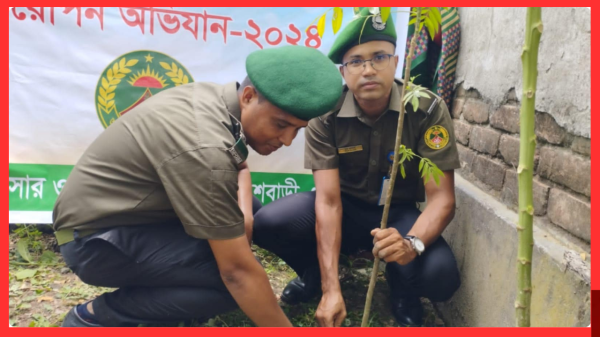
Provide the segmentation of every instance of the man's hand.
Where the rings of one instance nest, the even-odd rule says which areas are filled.
[[[291,323],[279,305],[271,287],[266,273],[256,260],[245,237],[241,236],[233,239],[223,240],[208,240],[216,260],[221,277],[229,292],[245,314],[259,327],[292,327]]]
[[[320,327],[340,327],[344,321],[347,314],[343,297],[341,291],[334,291],[332,292],[324,293],[317,309],[315,316]]]
[[[371,231],[371,235],[374,236],[373,244],[374,242],[373,254],[386,262],[396,262],[404,266],[414,260],[417,255],[409,241],[402,237],[395,228],[378,229],[378,228]]]

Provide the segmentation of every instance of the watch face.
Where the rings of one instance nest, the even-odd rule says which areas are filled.
[[[417,250],[423,252],[425,248],[423,242],[421,240],[417,239],[413,242],[415,242],[415,247]]]

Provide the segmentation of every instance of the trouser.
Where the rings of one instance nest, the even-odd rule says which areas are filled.
[[[255,244],[276,254],[295,270],[300,277],[309,268],[318,268],[317,247],[315,228],[316,224],[315,203],[316,192],[306,192],[288,196],[277,200],[265,206],[255,215],[253,237]],[[425,297],[435,302],[448,300],[460,286],[459,272],[452,250],[441,236],[423,252],[424,253],[408,264],[403,266],[395,262],[387,263],[386,274],[393,298]],[[383,206],[369,204],[348,195],[342,193],[342,204],[343,208],[341,253],[350,255],[362,249],[371,251],[373,247],[373,238],[370,233],[372,229],[380,227]],[[421,213],[414,202],[410,204],[395,204],[391,206],[388,221],[388,227],[396,228],[402,236],[407,235]]]
[[[91,303],[97,320],[104,326],[136,326],[140,324],[178,322],[190,319],[206,319],[238,308],[221,279],[218,267],[207,240],[196,239],[188,235],[180,222],[171,224],[115,227],[92,235],[79,238],[60,247],[66,263],[83,282],[95,286],[118,288],[117,290],[100,296]],[[253,203],[255,213],[260,207],[260,202],[255,198]]]

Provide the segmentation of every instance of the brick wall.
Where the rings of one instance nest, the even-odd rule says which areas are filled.
[[[520,106],[510,93],[506,102],[500,106],[492,106],[474,90],[466,91],[459,85],[451,110],[462,168],[457,173],[474,182],[504,203],[515,210],[518,204],[518,180],[516,170],[519,160]],[[533,192],[535,215],[541,217],[547,217],[551,223],[564,229],[579,238],[589,243],[590,239],[591,211],[590,207],[591,185],[590,139],[580,137],[570,134],[557,124],[552,116],[543,112],[536,112],[536,133],[538,144],[536,148]]]

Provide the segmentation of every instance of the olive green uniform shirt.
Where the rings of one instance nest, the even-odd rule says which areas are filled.
[[[351,92],[345,86],[344,93],[334,110],[323,116],[311,120],[306,130],[305,157],[305,168],[315,170],[339,168],[341,191],[371,204],[378,204],[383,179],[390,171],[391,162],[387,159],[393,155],[399,113],[401,106],[401,96],[402,82],[397,79],[393,86],[388,110],[375,121],[369,119],[362,111]],[[413,111],[412,104],[407,105],[403,128],[402,144],[411,149],[418,155],[430,159],[442,171],[460,168],[452,121],[447,106],[441,98],[428,91],[429,98],[420,98],[418,111]],[[404,163],[406,175],[404,180],[398,171],[392,199],[392,203],[423,202],[425,197],[424,185],[419,170],[419,157],[414,157],[412,161]]]
[[[75,166],[61,192],[54,207],[53,217],[55,230],[66,228],[83,229],[96,229],[120,226],[158,224],[171,224],[179,219],[190,236],[203,239],[228,239],[244,235],[243,215],[237,203],[238,169],[233,157],[225,150],[235,144],[230,114],[239,120],[241,115],[237,92],[237,83],[233,82],[223,86],[211,83],[193,83],[162,91],[122,116],[105,130],[88,148]]]

